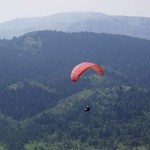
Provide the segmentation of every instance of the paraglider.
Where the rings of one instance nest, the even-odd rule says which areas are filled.
[[[71,79],[73,82],[77,82],[80,77],[86,70],[91,69],[95,70],[97,74],[101,75],[101,77],[104,73],[104,69],[99,65],[94,63],[88,62],[84,62],[80,64],[79,64],[73,68],[72,72],[71,73]],[[86,106],[85,111],[85,112],[89,112],[90,110],[90,106]]]
[[[86,106],[85,111],[86,112],[90,111],[90,106]]]
[[[99,75],[103,75],[104,74],[104,70],[100,65],[93,63],[89,62],[85,62],[80,64],[79,64],[73,68],[72,72],[71,73],[71,80],[74,82],[76,82],[79,78],[86,70],[91,69],[95,70]]]

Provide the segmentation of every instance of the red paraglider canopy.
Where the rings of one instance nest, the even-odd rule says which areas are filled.
[[[93,63],[89,62],[86,62],[79,64],[73,68],[72,72],[71,73],[71,80],[75,82],[76,82],[81,75],[87,70],[91,68],[92,69],[96,71],[99,75],[103,75],[104,74],[104,70],[100,65]]]

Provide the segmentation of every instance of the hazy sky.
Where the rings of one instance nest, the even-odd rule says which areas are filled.
[[[78,11],[93,11],[100,12],[113,15],[117,15],[136,16],[143,16],[150,17],[150,0],[0,0],[0,22],[16,18],[31,17],[42,16],[46,16],[55,13],[59,12]]]

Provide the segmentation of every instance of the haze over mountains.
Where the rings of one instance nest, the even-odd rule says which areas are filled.
[[[19,36],[28,32],[40,30],[54,30],[70,32],[77,32],[86,31],[100,33],[120,34],[149,39],[150,39],[150,18],[142,17],[134,17],[116,16],[112,16],[100,13],[92,12],[70,12],[66,13],[60,13],[49,16],[44,17],[16,19],[6,22],[0,24],[0,37],[1,39],[6,38],[11,38],[14,36]]]

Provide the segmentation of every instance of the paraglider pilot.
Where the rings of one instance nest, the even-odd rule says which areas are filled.
[[[85,111],[86,112],[90,111],[90,107],[88,106],[86,106]]]
[[[99,65],[94,63],[88,62],[85,62],[81,63],[75,66],[71,72],[70,78],[71,76],[71,81],[76,82],[77,82],[80,77],[85,71],[89,69],[93,69],[95,71],[100,75],[102,75],[100,76],[104,75],[104,68],[103,70],[102,66]],[[89,112],[90,111],[90,107],[88,106],[86,106],[85,111],[85,112]]]

